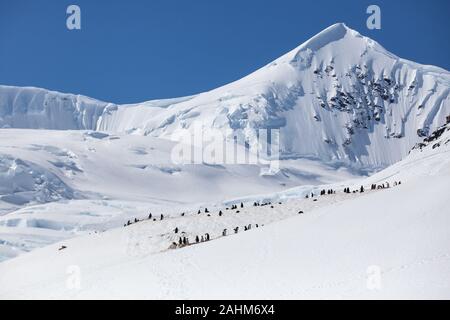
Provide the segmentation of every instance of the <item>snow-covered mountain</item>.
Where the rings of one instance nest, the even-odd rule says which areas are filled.
[[[86,129],[112,132],[135,133],[171,139],[175,133],[192,127],[194,123],[202,123],[205,133],[215,128],[235,130],[233,135],[243,136],[240,140],[252,145],[257,144],[255,130],[259,128],[280,128],[281,152],[288,158],[306,157],[329,161],[343,161],[373,168],[384,167],[402,159],[415,143],[442,124],[450,111],[450,72],[436,67],[420,65],[400,58],[389,52],[376,42],[340,23],[331,26],[288,53],[242,79],[216,89],[193,96],[174,99],[158,100],[132,105],[114,105],[80,96],[61,94],[33,88],[0,87],[0,127],[63,129]]]
[[[421,65],[398,58],[373,41],[341,24],[334,24],[288,53],[242,79],[210,91],[187,97],[151,101],[130,105],[119,105],[72,94],[64,94],[37,88],[0,86],[0,298],[254,298],[441,298],[450,296],[448,191],[450,179],[450,99],[450,72],[439,68]],[[218,129],[239,142],[237,151],[256,146],[258,129],[280,129],[281,158],[278,171],[265,171],[267,163],[179,164],[172,157],[179,136],[201,123],[205,136]],[[371,290],[367,284],[367,271],[378,270],[383,289]],[[196,237],[207,234],[213,240],[186,247],[177,245],[182,236],[194,243]],[[74,272],[81,272],[80,288],[70,288],[66,283]],[[197,154],[200,146],[195,144],[190,150]],[[322,189],[335,191],[318,196]],[[242,208],[232,209],[231,204],[242,204]],[[267,205],[253,206],[254,201]],[[373,183],[381,188],[371,190]],[[342,192],[348,186],[353,192]]]

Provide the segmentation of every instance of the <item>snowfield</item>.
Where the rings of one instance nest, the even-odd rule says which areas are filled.
[[[242,79],[210,91],[187,97],[151,101],[130,105],[118,105],[78,95],[60,93],[37,88],[0,87],[0,299],[81,299],[85,298],[192,299],[300,299],[323,298],[341,299],[450,298],[450,215],[448,191],[450,187],[450,72],[436,67],[420,65],[397,57],[372,40],[341,24],[334,24],[288,53]],[[203,137],[221,131],[232,145],[223,147],[224,154],[236,151],[247,153],[250,159],[256,156],[252,151],[263,148],[259,139],[261,128],[279,133],[279,172],[269,164],[270,157],[251,164],[235,162],[213,163],[203,157],[199,163],[180,163],[174,160],[174,151],[181,147],[196,154],[203,151],[195,138],[191,147],[182,138],[194,134],[200,123]]]
[[[448,190],[450,185],[449,147],[437,157],[442,165],[441,170],[422,175],[411,175],[400,185],[386,189],[347,195],[342,194],[319,196],[316,202],[312,199],[291,200],[269,207],[246,207],[239,213],[227,209],[222,217],[218,217],[217,209],[211,210],[213,217],[194,213],[188,217],[172,217],[162,221],[146,221],[101,233],[82,236],[40,249],[0,264],[0,298],[123,298],[224,299],[371,298],[450,298],[450,219],[448,207]],[[172,230],[175,226],[192,239],[193,234],[211,233],[211,241],[177,249],[167,249],[172,241],[177,241],[178,236]],[[253,224],[253,229],[222,237],[219,230],[249,224]],[[372,287],[370,277],[374,270],[379,273],[379,286]],[[74,271],[79,278],[79,288],[70,286]],[[256,228],[255,223],[266,223],[276,219],[280,221]],[[59,251],[62,244],[68,248]],[[298,214],[299,209],[306,213]]]
[[[446,125],[438,137],[417,147],[402,161],[371,177],[350,184],[351,191],[358,190],[360,184],[365,186],[366,191],[347,194],[342,192],[344,184],[325,186],[336,190],[336,194],[304,198],[309,191],[295,189],[275,195],[270,205],[256,207],[249,203],[232,210],[221,207],[210,207],[207,214],[202,207],[200,215],[194,210],[167,214],[163,220],[146,219],[130,225],[103,232],[95,232],[53,244],[0,264],[0,297],[5,299],[14,298],[77,298],[226,299],[371,298],[446,298],[450,298],[450,217],[448,207],[448,191],[450,187],[450,125]],[[193,244],[196,235],[201,235],[210,234],[212,240],[180,248],[170,249],[171,244],[181,237],[188,237]],[[367,190],[373,182],[384,189]],[[242,230],[248,225],[253,227],[247,231]],[[239,226],[238,234],[232,230]]]
[[[274,175],[261,175],[262,166],[241,164],[221,165],[194,164],[180,165],[174,164],[171,159],[171,151],[175,143],[170,141],[137,135],[116,135],[87,131],[58,131],[11,129],[0,129],[0,219],[0,261],[65,238],[92,231],[99,231],[121,226],[130,219],[147,217],[149,211],[171,213],[207,205],[214,206],[223,201],[257,194],[278,192],[299,185],[306,185],[308,189],[316,185],[326,184],[359,177],[361,171],[337,164],[326,163],[305,159],[295,161],[288,159],[281,161],[281,171]]]

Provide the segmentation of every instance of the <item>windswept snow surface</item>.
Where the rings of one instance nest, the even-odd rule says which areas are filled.
[[[142,221],[130,226],[75,238],[42,248],[0,264],[0,297],[5,299],[14,298],[120,298],[229,299],[360,298],[450,298],[450,219],[448,207],[448,191],[450,187],[450,126],[439,139],[414,151],[404,160],[373,177],[358,182],[364,185],[375,182],[390,182],[390,188],[345,195],[340,188],[336,194],[306,199],[302,197],[263,207],[246,206],[237,210],[224,210],[223,216],[218,216],[218,208],[210,209],[211,215],[191,213],[186,216],[176,215],[162,221]],[[179,235],[172,231],[176,227],[192,240],[195,234],[211,233],[211,241],[176,249],[167,249],[171,242],[177,240]],[[250,231],[242,231],[243,225],[253,225]],[[221,237],[223,227],[229,230],[228,236]],[[231,229],[240,225],[240,232],[235,235]],[[400,178],[402,183],[393,187],[393,182]],[[58,250],[63,245],[67,248]]]

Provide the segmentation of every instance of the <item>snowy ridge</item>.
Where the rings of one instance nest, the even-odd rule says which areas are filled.
[[[39,88],[27,87],[22,88],[18,87],[4,86],[0,86],[0,128],[18,128],[41,129],[70,130],[86,129],[95,130],[97,127],[97,122],[106,108],[113,108],[113,105],[83,96],[70,94],[64,94]]]

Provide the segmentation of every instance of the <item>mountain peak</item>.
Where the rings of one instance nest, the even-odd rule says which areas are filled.
[[[319,34],[326,33],[334,32],[338,31],[342,32],[353,31],[353,30],[346,26],[348,25],[344,24],[346,23],[340,22],[332,25],[331,25],[320,32],[319,33]]]
[[[360,37],[362,36],[358,32],[353,30],[349,28],[343,23],[337,23],[328,27],[317,34],[305,42],[301,45],[300,45],[299,49],[304,49],[308,48],[314,51],[316,51],[328,44],[332,42],[337,41],[343,38],[348,34],[353,36]]]

